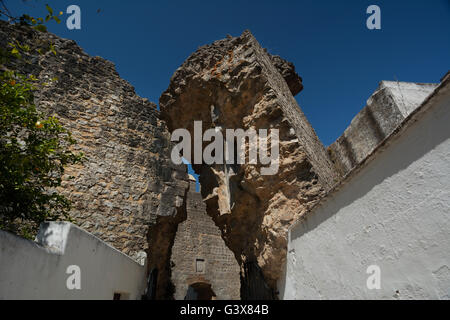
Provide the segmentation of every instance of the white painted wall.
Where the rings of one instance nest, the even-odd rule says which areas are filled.
[[[279,283],[280,298],[285,299],[450,299],[450,85],[448,80],[445,86],[421,109],[416,121],[409,121],[402,132],[396,136],[367,163],[346,182],[290,229],[285,275]],[[369,290],[366,285],[367,277],[366,271],[369,265],[378,265],[381,269],[381,290]]]
[[[391,94],[391,96],[395,101],[396,105],[403,116],[406,117],[418,107],[419,107],[426,97],[430,96],[430,93],[434,91],[438,85],[436,84],[413,83],[409,82],[389,81],[381,81],[378,90],[381,90],[385,88],[389,90]],[[368,103],[370,103],[370,97]]]
[[[130,299],[140,299],[145,287],[145,268],[137,263],[127,256],[85,231],[69,223],[61,222],[52,222],[42,224],[36,242],[30,241],[4,231],[0,231],[0,299],[101,299],[112,300],[115,291]],[[66,282],[70,274],[65,274],[69,265],[76,265],[80,267],[81,273],[81,290],[67,290]]]

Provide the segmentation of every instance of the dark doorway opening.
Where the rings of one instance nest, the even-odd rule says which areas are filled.
[[[142,296],[142,300],[155,300],[156,298],[156,288],[157,282],[158,272],[157,268],[152,268],[149,274],[147,285],[146,293]]]
[[[276,299],[276,295],[274,292],[266,282],[263,275],[262,271],[259,266],[256,262],[246,262],[244,264],[243,273],[241,273],[241,300],[272,300]]]
[[[199,282],[197,283],[191,284],[188,288],[185,300],[215,300],[216,296],[214,292],[211,287],[211,285],[203,282]]]

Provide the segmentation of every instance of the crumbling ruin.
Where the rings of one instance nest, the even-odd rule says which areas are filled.
[[[73,41],[0,21],[0,45],[5,48],[13,38],[32,47],[23,60],[15,60],[5,66],[33,74],[49,84],[36,92],[36,104],[49,115],[55,114],[73,134],[78,143],[77,148],[86,154],[86,161],[81,165],[67,169],[66,176],[74,176],[75,180],[66,180],[61,190],[73,201],[72,215],[78,225],[139,261],[147,259],[149,274],[149,292],[146,298],[167,299],[189,297],[189,286],[195,290],[212,291],[219,297],[234,299],[277,299],[276,284],[282,275],[286,254],[286,232],[290,225],[312,207],[322,196],[381,142],[410,112],[411,101],[406,101],[394,90],[415,91],[410,96],[426,96],[434,87],[430,85],[414,85],[395,82],[384,82],[342,137],[326,150],[293,97],[303,89],[302,80],[291,63],[264,50],[250,32],[246,31],[240,36],[227,38],[199,48],[175,72],[166,91],[161,95],[159,112],[155,104],[137,96],[132,86],[119,77],[112,63],[101,58],[88,56]],[[261,175],[262,164],[194,164],[193,168],[200,177],[201,194],[195,193],[185,165],[174,165],[170,156],[173,146],[169,135],[177,128],[187,128],[194,137],[194,121],[202,121],[203,129],[279,129],[280,151],[277,174]],[[54,45],[56,53],[37,54],[34,49],[45,47],[50,43]],[[186,259],[186,250],[193,254]]]
[[[221,229],[225,242],[234,253],[242,269],[243,283],[249,284],[249,270],[261,270],[263,277],[250,272],[250,276],[269,285],[259,292],[249,292],[245,286],[242,290],[243,298],[271,298],[275,296],[272,291],[281,272],[286,253],[286,231],[288,226],[314,203],[323,192],[337,181],[339,177],[323,146],[293,97],[302,88],[301,79],[295,72],[293,65],[278,57],[273,57],[263,49],[249,31],[245,31],[240,37],[224,39],[202,47],[190,56],[172,77],[168,90],[161,95],[160,102],[162,116],[171,131],[180,128],[187,128],[194,136],[193,121],[201,120],[204,128],[220,127],[223,131],[227,129],[279,129],[280,147],[279,171],[274,175],[260,175],[260,165],[217,165],[193,164],[194,169],[200,176],[203,198],[207,206],[207,211]]]

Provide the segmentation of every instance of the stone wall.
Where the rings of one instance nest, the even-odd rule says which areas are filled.
[[[168,280],[170,250],[175,233],[177,223],[184,218],[184,198],[188,187],[186,167],[173,165],[170,159],[170,135],[164,122],[160,120],[156,105],[136,95],[133,87],[119,76],[112,63],[101,58],[88,56],[74,41],[59,38],[53,34],[39,32],[27,27],[12,26],[0,20],[0,45],[4,48],[14,39],[31,47],[31,51],[20,60],[14,60],[7,66],[17,68],[27,74],[33,74],[49,84],[36,93],[36,103],[39,109],[50,115],[55,115],[73,134],[78,143],[75,150],[84,152],[86,159],[84,164],[67,168],[61,190],[73,203],[71,214],[78,225],[127,254],[137,259],[146,253],[149,257],[149,267],[156,266],[160,269],[158,296],[165,297]],[[36,49],[48,47],[49,43],[54,44],[56,55],[49,51],[42,55],[37,54]],[[68,180],[68,176],[73,176],[74,180]],[[51,81],[55,76],[57,81]]]
[[[200,193],[195,192],[195,179],[191,183],[190,190],[187,196],[187,219],[178,225],[175,241],[172,250],[171,264],[172,268],[171,278],[175,288],[175,299],[181,300],[185,298],[189,285],[197,283],[205,283],[210,285],[218,300],[231,299],[238,300],[240,297],[240,268],[233,253],[226,245],[221,236],[221,231],[215,224],[211,217],[206,214],[206,207]]]

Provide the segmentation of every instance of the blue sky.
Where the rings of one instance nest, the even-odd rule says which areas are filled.
[[[299,104],[325,145],[332,143],[345,129],[381,80],[391,80],[425,82],[437,82],[450,68],[450,0],[404,1],[399,0],[379,1],[350,0],[342,1],[322,1],[318,0],[298,1],[232,1],[186,1],[102,0],[96,1],[70,0],[27,0],[5,0],[14,14],[28,12],[40,17],[45,14],[44,4],[48,3],[56,10],[65,12],[68,5],[75,4],[80,6],[82,14],[82,30],[68,30],[65,25],[66,13],[60,25],[50,24],[49,30],[63,37],[73,39],[89,54],[101,56],[115,63],[119,73],[135,87],[138,94],[157,103],[160,95],[168,86],[171,75],[198,46],[223,38],[228,34],[238,36],[246,29],[250,29],[260,43],[272,53],[277,54],[293,62],[304,83],[304,90],[296,97]],[[366,9],[370,4],[377,4],[381,9],[382,30],[368,30],[365,23],[367,18]]]
[[[392,80],[420,82],[437,82],[450,68],[450,0],[407,0],[370,1],[360,0],[330,1],[319,0],[237,1],[193,0],[189,1],[99,0],[46,0],[5,0],[13,14],[29,13],[36,16],[45,16],[45,4],[49,3],[57,11],[65,11],[70,4],[78,4],[82,13],[81,30],[67,30],[65,23],[68,14],[62,15],[63,21],[60,25],[50,24],[49,30],[62,37],[73,39],[89,54],[101,56],[114,62],[120,75],[134,86],[138,94],[156,103],[161,93],[167,88],[171,75],[197,47],[225,37],[228,33],[236,37],[246,29],[250,29],[262,46],[294,63],[304,83],[304,90],[296,97],[299,104],[324,144],[328,145],[341,135],[352,119],[364,106],[366,101],[381,80]],[[381,9],[381,30],[367,30],[366,25],[366,7],[376,3]]]

